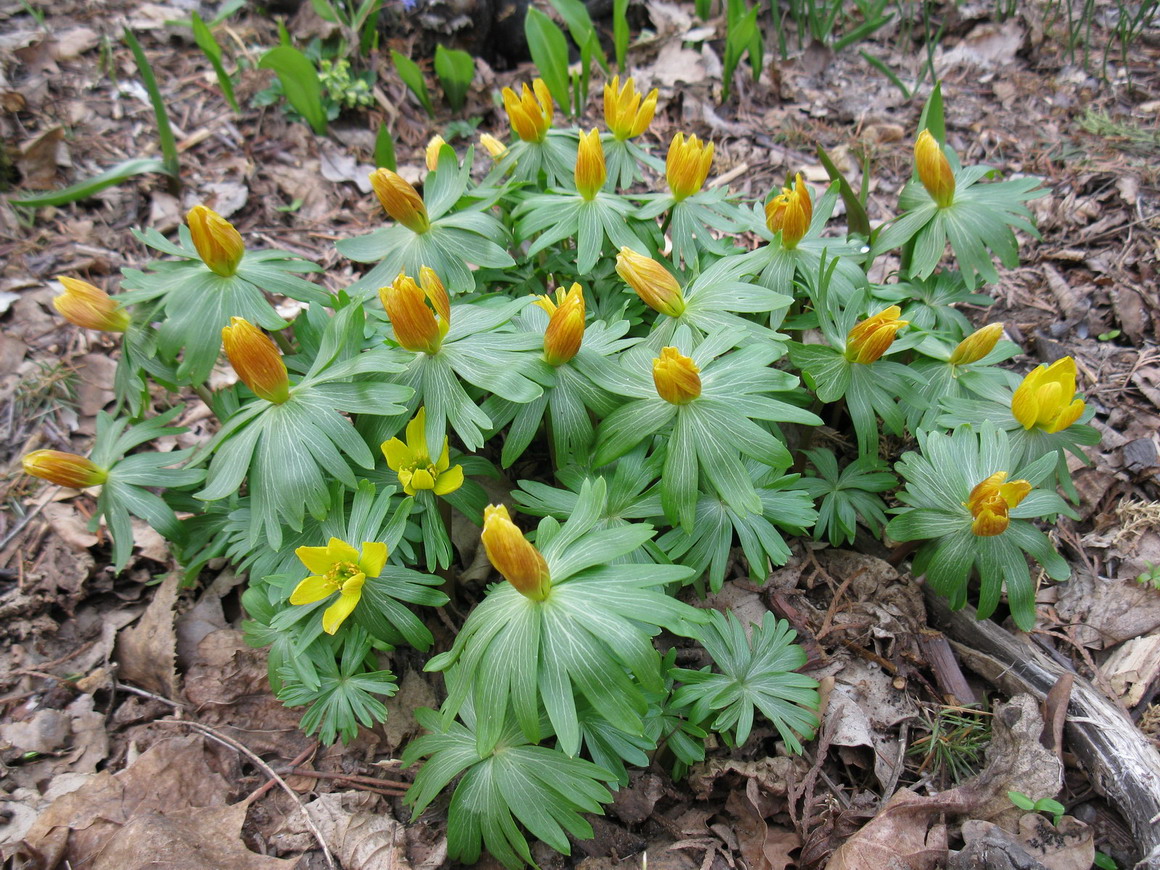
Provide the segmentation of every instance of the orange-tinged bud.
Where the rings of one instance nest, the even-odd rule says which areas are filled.
[[[793,188],[783,188],[781,192],[767,203],[765,209],[767,227],[773,233],[781,232],[783,247],[789,250],[794,249],[807,232],[812,221],[812,202],[809,191],[803,180],[802,175],[798,172]]]
[[[416,233],[425,233],[430,228],[430,224],[425,204],[415,187],[390,169],[380,168],[370,174],[370,180],[375,193],[387,214],[393,219]]]
[[[506,505],[486,505],[484,512],[484,524],[481,539],[490,562],[505,579],[523,595],[534,601],[546,600],[551,588],[549,569],[543,556],[533,544],[526,540],[520,530],[511,520]]]
[[[436,302],[432,297],[438,298],[436,288],[430,284],[431,277],[438,281],[433,271],[429,270],[428,282],[433,292],[429,295],[410,277],[401,272],[392,285],[380,289],[379,296],[391,322],[397,342],[407,350],[432,354],[438,352],[450,322],[446,318],[440,323],[435,316],[444,302],[443,298]],[[440,281],[437,289],[443,289]],[[449,315],[449,302],[446,309]]]
[[[955,191],[955,178],[949,162],[939,143],[929,131],[924,129],[920,134],[914,146],[914,156],[917,173],[921,182],[937,205],[942,209],[952,205]]]
[[[604,155],[598,130],[594,128],[587,134],[580,133],[578,152],[575,169],[575,181],[577,189],[585,200],[591,201],[604,185],[607,175]]]
[[[850,362],[869,364],[879,359],[894,341],[897,331],[909,322],[897,319],[901,312],[899,306],[890,306],[882,311],[856,324],[848,333],[845,357]]]
[[[36,450],[24,456],[22,461],[24,473],[43,479],[58,485],[78,489],[103,484],[107,478],[107,471],[86,458],[75,454],[54,450]]]
[[[554,103],[547,87],[541,79],[537,78],[533,82],[532,89],[523,84],[521,96],[509,87],[505,87],[502,93],[504,105],[512,128],[521,140],[532,142],[542,142],[552,122],[554,114]]]
[[[648,306],[660,313],[673,317],[679,317],[684,313],[686,305],[681,288],[675,277],[660,263],[647,256],[638,253],[626,247],[622,247],[617,257],[616,270],[619,276],[629,285]]]
[[[57,276],[65,292],[52,300],[53,307],[68,321],[83,328],[112,332],[124,332],[130,324],[130,315],[118,302],[101,289],[85,281],[65,276]]]
[[[220,276],[227,277],[234,275],[245,252],[244,244],[241,236],[233,225],[211,209],[199,204],[193,207],[187,214],[187,221],[195,247],[204,264],[212,271]]]
[[[480,143],[488,152],[493,159],[498,160],[502,158],[507,152],[507,148],[499,139],[489,134],[485,133],[480,135]]]
[[[982,327],[961,341],[948,360],[953,365],[958,365],[974,363],[985,357],[993,350],[1003,333],[1003,325],[1000,321]]]
[[[1009,511],[1020,503],[1031,490],[1031,484],[1025,480],[1018,480],[1005,483],[1007,472],[1001,471],[993,474],[975,486],[972,490],[965,505],[970,511],[973,517],[972,530],[975,535],[982,537],[995,536],[1005,531],[1009,524]]]
[[[447,291],[437,273],[431,267],[421,265],[419,274],[420,278],[419,282],[424,294],[431,303],[437,313],[445,323],[449,324],[451,315],[450,308],[450,299]]]
[[[1011,408],[1013,416],[1027,431],[1037,426],[1049,433],[1055,433],[1066,429],[1078,420],[1086,408],[1085,401],[1075,397],[1077,372],[1074,358],[1064,357],[1049,366],[1041,365],[1028,374],[1013,394]]]
[[[437,170],[440,150],[447,143],[442,136],[438,134],[431,138],[426,147],[425,154],[425,160],[428,170],[433,172]]]
[[[683,133],[678,132],[671,141],[666,160],[666,178],[671,192],[676,200],[680,201],[701,190],[706,180],[712,163],[714,148],[712,143],[704,144],[695,136],[690,136],[686,139]]]
[[[233,316],[229,326],[222,328],[222,340],[227,357],[238,376],[258,397],[275,404],[282,404],[290,397],[287,370],[280,352],[272,339],[261,330],[241,317]]]
[[[653,360],[653,378],[658,395],[667,402],[678,405],[687,404],[701,395],[701,381],[698,367],[691,358],[684,355],[675,347],[662,347],[661,355]]]
[[[634,81],[630,76],[621,88],[619,76],[615,76],[610,82],[606,83],[603,90],[605,120],[608,128],[615,138],[622,141],[639,136],[647,129],[655,113],[658,91],[655,87],[642,102],[642,94],[636,90]]]
[[[551,316],[544,337],[544,360],[552,366],[559,366],[571,360],[580,349],[584,333],[586,308],[582,288],[578,283],[574,283],[566,293],[562,288],[557,288],[555,301],[550,295],[539,296],[534,304],[546,311]]]

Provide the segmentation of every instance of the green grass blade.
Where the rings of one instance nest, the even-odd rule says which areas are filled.
[[[628,0],[613,0],[613,18],[614,44],[617,69],[622,75],[625,71],[625,62],[630,36],[627,18]]]
[[[156,158],[136,158],[118,164],[92,178],[81,181],[60,190],[37,194],[20,199],[8,200],[13,205],[32,208],[47,206],[58,206],[86,199],[107,188],[137,175],[155,172],[168,173],[163,161]]]
[[[301,52],[290,46],[279,46],[268,51],[259,62],[259,68],[272,69],[279,78],[288,101],[307,121],[317,135],[325,135],[327,130],[327,116],[321,98],[321,84],[314,66]]]
[[[220,87],[227,101],[236,115],[240,115],[240,108],[235,95],[232,82],[222,63],[222,51],[211,30],[195,10],[191,16],[192,29],[195,41],[212,65]]]
[[[889,68],[883,61],[863,50],[859,52],[865,61],[884,75],[893,84],[899,89],[905,99],[908,100],[913,96],[911,92],[894,71]]]
[[[847,210],[847,221],[850,232],[863,236],[868,237],[871,231],[870,221],[861,200],[847,180],[831,159],[823,147],[820,144],[817,148],[818,157],[832,181],[838,181],[840,194]],[[863,184],[867,183],[864,176]]]
[[[137,39],[129,28],[125,28],[124,37],[132,52],[144,86],[148,92],[157,122],[159,143],[165,172],[169,179],[168,186],[172,195],[177,195],[181,192],[180,163],[175,138],[169,121],[167,108],[158,88],[152,69]]]
[[[376,139],[374,151],[374,159],[376,168],[385,168],[395,172],[397,167],[395,149],[393,137],[385,124],[381,124]]]
[[[392,50],[391,54],[394,67],[400,78],[415,97],[430,117],[434,117],[435,112],[423,74],[418,65],[411,59],[396,50]]]

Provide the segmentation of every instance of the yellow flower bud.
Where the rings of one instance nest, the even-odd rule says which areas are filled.
[[[107,478],[107,471],[86,458],[75,454],[54,450],[36,450],[24,456],[22,462],[24,472],[29,475],[43,479],[58,485],[78,489],[103,484]]]
[[[65,276],[57,276],[65,292],[51,300],[57,312],[70,322],[83,328],[112,332],[124,332],[130,324],[130,315],[118,302],[101,289],[85,281]]]
[[[426,147],[425,154],[425,159],[428,170],[433,172],[437,170],[440,149],[447,143],[442,136],[438,134],[431,138]]]
[[[543,556],[533,544],[526,540],[520,530],[511,520],[506,505],[486,505],[484,512],[484,525],[481,537],[487,557],[498,572],[522,594],[533,601],[546,600],[551,588],[549,569]]]
[[[1025,480],[1018,480],[1005,483],[1007,472],[1000,470],[975,486],[972,490],[965,505],[973,515],[972,531],[976,536],[985,537],[995,536],[1005,531],[1009,524],[1009,510],[1017,506],[1031,490],[1031,484]]]
[[[986,325],[979,329],[961,341],[950,356],[949,361],[952,365],[958,365],[974,363],[986,356],[993,350],[1003,333],[1003,325],[1000,321]]]
[[[653,378],[658,395],[667,402],[678,405],[688,404],[701,395],[701,383],[698,367],[690,357],[685,356],[675,347],[663,347],[660,356],[653,361]]]
[[[805,184],[800,173],[798,173],[793,188],[782,188],[781,193],[771,199],[765,206],[766,222],[771,233],[782,232],[782,246],[788,250],[794,249],[807,232],[812,221],[812,203],[808,188]]]
[[[574,283],[566,293],[562,288],[557,288],[555,301],[550,295],[539,296],[534,304],[546,311],[551,316],[544,337],[544,360],[552,366],[559,366],[571,360],[580,349],[584,335],[585,319],[585,303],[581,285]]]
[[[638,253],[626,247],[622,247],[617,257],[616,270],[618,274],[638,295],[648,306],[660,313],[673,317],[679,317],[684,313],[686,305],[681,288],[675,277],[661,264],[649,257]]]
[[[233,316],[229,326],[222,328],[222,340],[227,357],[241,381],[259,397],[274,404],[283,404],[289,397],[289,385],[286,366],[274,341],[261,330],[241,317]]]
[[[245,252],[244,244],[241,236],[233,225],[209,208],[199,204],[193,207],[187,214],[187,221],[195,247],[204,264],[212,271],[220,276],[227,277],[234,275]]]
[[[594,128],[587,134],[580,133],[579,145],[575,169],[575,181],[577,189],[585,200],[591,201],[604,185],[607,175],[604,155],[598,131]]]
[[[929,131],[924,129],[920,134],[914,146],[914,156],[917,173],[921,182],[937,205],[942,209],[952,205],[955,191],[955,178],[947,157],[938,142]]]
[[[450,308],[450,301],[448,293],[440,278],[434,270],[427,266],[421,266],[419,274],[420,278],[419,282],[424,294],[444,323],[449,324],[451,315]]]
[[[422,198],[414,187],[397,174],[386,168],[379,168],[370,174],[370,180],[375,193],[387,214],[394,220],[419,234],[425,233],[431,227],[426,208]]]
[[[647,129],[655,113],[658,91],[655,87],[642,102],[642,95],[636,88],[633,80],[630,76],[621,88],[619,76],[614,76],[611,82],[605,84],[603,93],[605,122],[615,138],[622,141],[639,136]]]
[[[526,84],[522,85],[522,95],[518,95],[509,87],[504,88],[502,94],[504,105],[512,128],[521,140],[532,142],[542,142],[552,122],[554,114],[554,103],[547,87],[541,79],[536,78],[530,90]]]
[[[1013,416],[1027,431],[1037,426],[1049,434],[1064,430],[1076,422],[1083,413],[1086,406],[1084,401],[1075,397],[1077,372],[1074,358],[1064,357],[1049,366],[1041,365],[1028,374],[1013,394],[1011,408]]]
[[[507,152],[507,148],[499,139],[489,134],[485,133],[480,135],[480,142],[494,160],[500,160]]]
[[[666,160],[666,178],[671,192],[676,200],[680,201],[701,190],[706,180],[712,163],[714,148],[712,143],[704,144],[695,136],[685,138],[683,133],[678,132],[671,141]]]
[[[425,276],[430,293],[425,293],[413,279],[401,272],[392,285],[380,289],[379,296],[391,322],[397,342],[407,350],[432,354],[438,352],[449,325],[449,303],[445,303],[446,291],[439,297],[438,290],[442,290],[442,285],[433,271],[428,269],[429,275]],[[441,321],[436,319],[436,314],[444,314],[444,304],[447,315]],[[421,281],[425,277],[421,269]]]
[[[851,362],[869,364],[879,359],[894,341],[897,331],[909,322],[897,319],[901,312],[899,306],[890,306],[882,311],[856,324],[848,333],[845,358]]]

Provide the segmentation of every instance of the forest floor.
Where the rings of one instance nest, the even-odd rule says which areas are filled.
[[[386,726],[364,731],[351,746],[320,747],[269,692],[264,655],[241,642],[240,579],[227,567],[205,572],[197,589],[182,589],[165,541],[142,525],[129,569],[115,577],[105,536],[85,529],[95,499],[23,477],[19,457],[37,447],[87,451],[98,412],[110,406],[116,345],[106,335],[74,329],[54,313],[55,276],[73,274],[115,291],[121,267],[138,267],[148,258],[131,227],[173,232],[191,206],[202,201],[235,223],[246,238],[319,261],[328,289],[342,289],[359,274],[332,244],[382,220],[366,179],[380,121],[394,128],[401,174],[419,181],[428,140],[459,120],[479,118],[478,132],[507,130],[495,96],[502,86],[531,79],[533,67],[480,63],[464,113],[427,119],[378,53],[377,105],[339,119],[325,137],[249,99],[269,82],[255,60],[278,40],[272,17],[243,10],[218,33],[230,55],[248,60],[237,87],[244,112],[234,116],[187,28],[188,4],[0,1],[0,131],[15,167],[16,193],[62,187],[130,157],[159,156],[154,117],[121,32],[133,28],[156,71],[180,145],[184,191],[172,196],[160,176],[139,176],[81,203],[29,212],[0,201],[0,421],[6,477],[0,527],[0,845],[17,866],[116,868],[435,867],[445,863],[445,803],[412,822],[399,797],[412,774],[398,763],[402,745],[419,730],[410,711],[437,704],[442,687],[417,657],[395,656],[401,686]],[[1022,3],[1002,22],[993,3],[931,4],[945,28],[933,61],[943,89],[949,143],[967,161],[1040,178],[1051,194],[1031,203],[1043,239],[1021,238],[1022,264],[991,289],[994,303],[965,309],[976,324],[1000,320],[1025,353],[1018,369],[1071,354],[1102,440],[1072,471],[1081,496],[1079,522],[1061,519],[1053,538],[1074,569],[1070,583],[1041,585],[1034,633],[1002,632],[1100,696],[1147,758],[1160,739],[1160,591],[1136,580],[1160,563],[1160,284],[1160,33],[1153,27],[1132,44],[1125,65],[1116,49],[1103,59],[1117,4],[1096,1],[1086,39],[1072,55],[1063,4]],[[1067,821],[1034,858],[1053,870],[1090,866],[1092,846],[1126,868],[1152,849],[1123,816],[1122,797],[1076,745],[1065,679],[1048,695],[1012,701],[991,727],[992,703],[1011,701],[1010,683],[971,665],[969,633],[952,649],[916,580],[861,539],[856,550],[838,551],[801,540],[791,561],[760,588],[739,575],[715,603],[757,620],[769,608],[792,621],[810,654],[809,672],[823,683],[823,729],[800,758],[779,755],[773,729],[759,730],[742,751],[719,746],[681,783],[659,769],[639,771],[570,859],[537,849],[540,866],[604,867],[644,853],[653,868],[935,867],[972,836],[1002,852],[1008,841],[985,825],[1018,811],[1008,804],[955,815],[956,774],[1021,770],[1002,781],[1030,793],[1039,770],[1062,763]],[[678,129],[713,140],[717,150],[711,179],[755,200],[799,170],[816,188],[827,179],[814,150],[822,144],[857,186],[863,155],[871,162],[868,212],[882,222],[911,171],[910,145],[930,80],[910,100],[858,54],[863,47],[911,81],[924,60],[921,19],[906,33],[897,23],[836,55],[818,42],[800,49],[791,30],[788,61],[772,52],[757,83],[741,65],[732,101],[720,104],[723,20],[695,20],[691,5],[655,0],[640,8],[628,63],[640,87],[660,87],[659,109],[645,141],[659,153]],[[179,420],[191,444],[213,432],[209,412],[194,397]],[[296,41],[326,32],[307,8],[287,24]],[[958,701],[981,706],[947,706],[947,683],[959,677]],[[596,87],[585,126],[601,123]],[[408,49],[412,34],[392,34],[387,46]],[[1160,774],[1144,785],[1160,805]]]

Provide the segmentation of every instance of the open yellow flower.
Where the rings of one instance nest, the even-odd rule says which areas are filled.
[[[241,381],[259,397],[274,404],[283,404],[290,397],[287,369],[280,352],[272,339],[257,327],[240,317],[231,317],[230,325],[222,328],[222,341],[228,359]]]
[[[1028,374],[1013,394],[1011,408],[1013,416],[1027,431],[1037,426],[1049,434],[1064,430],[1076,422],[1083,413],[1086,406],[1084,401],[1075,397],[1077,372],[1074,358],[1064,357],[1049,366],[1041,365]]]
[[[582,288],[578,283],[573,283],[568,292],[561,288],[557,288],[555,300],[549,295],[538,296],[534,304],[548,313],[550,318],[544,337],[544,359],[549,365],[558,366],[570,361],[580,349],[584,334],[586,309]]]
[[[554,115],[554,103],[547,87],[541,79],[535,78],[531,89],[527,84],[522,84],[522,94],[518,95],[509,87],[504,88],[502,94],[504,105],[512,128],[521,140],[532,142],[542,142],[546,136]]]
[[[809,191],[803,180],[801,173],[797,173],[794,186],[783,188],[781,193],[771,199],[765,206],[766,223],[771,233],[782,232],[782,246],[788,250],[794,249],[809,229],[813,214]]]
[[[103,484],[107,478],[107,471],[86,458],[78,455],[61,451],[44,449],[33,451],[23,457],[22,464],[25,473],[64,487],[79,489]]]
[[[1031,484],[1025,480],[1006,482],[1007,472],[1001,471],[993,474],[975,486],[972,490],[965,505],[973,515],[972,531],[976,536],[985,537],[995,536],[1005,531],[1009,524],[1009,511],[1020,503],[1031,490]]]
[[[551,588],[550,574],[546,561],[538,549],[525,538],[520,530],[511,520],[506,505],[487,505],[484,510],[484,525],[481,537],[488,558],[499,573],[524,596],[535,601],[546,600]]]
[[[683,133],[678,132],[671,141],[666,160],[666,180],[675,199],[680,201],[700,191],[706,181],[713,159],[714,147],[712,143],[703,144],[694,134],[686,139]]]
[[[679,317],[685,312],[686,304],[681,288],[675,277],[660,263],[645,255],[638,253],[627,247],[622,247],[617,257],[616,266],[617,273],[638,295],[653,310],[671,317]]]
[[[202,260],[209,269],[220,276],[227,277],[234,275],[245,252],[244,243],[240,234],[233,225],[211,209],[199,204],[194,206],[187,214],[187,221],[195,247]]]
[[[951,166],[942,148],[929,130],[924,129],[917,138],[914,148],[914,156],[916,169],[919,179],[939,208],[946,208],[953,203],[956,184]]]
[[[430,490],[440,496],[446,495],[460,488],[464,481],[464,472],[460,465],[451,466],[449,458],[449,439],[445,437],[438,461],[432,461],[425,437],[425,408],[421,407],[414,418],[406,426],[406,443],[396,437],[382,443],[381,448],[390,469],[396,472],[406,494],[414,496],[418,490]]]
[[[312,574],[299,583],[290,596],[290,603],[296,605],[310,604],[339,593],[339,598],[324,611],[322,625],[324,632],[333,635],[358,605],[366,579],[379,577],[387,561],[388,551],[386,544],[381,542],[363,542],[361,552],[340,539],[331,537],[326,547],[298,547],[294,553]]]
[[[402,272],[389,287],[380,288],[379,296],[391,322],[396,341],[407,350],[432,354],[438,352],[449,328],[450,314],[450,303],[446,290],[434,270],[425,266],[420,269],[421,289],[414,279]]]
[[[890,306],[882,311],[858,323],[848,332],[845,358],[850,362],[869,364],[879,359],[894,341],[897,331],[909,323],[898,319],[901,312],[900,306]]]
[[[995,322],[980,328],[962,340],[957,346],[948,360],[953,365],[973,364],[989,354],[995,347],[1002,335],[1004,326],[1001,322]]]
[[[698,367],[691,358],[682,354],[677,347],[662,347],[661,355],[653,360],[653,372],[654,384],[659,396],[669,403],[680,405],[687,404],[700,396],[702,387]]]
[[[391,170],[384,168],[377,168],[369,177],[373,189],[383,208],[391,218],[418,234],[426,233],[431,226],[423,199],[413,185]]]
[[[130,315],[116,300],[104,291],[88,282],[65,276],[58,276],[58,280],[64,288],[64,293],[53,298],[52,303],[57,312],[70,322],[83,328],[112,332],[124,332],[130,324]]]
[[[579,144],[575,169],[575,181],[577,190],[586,201],[591,201],[604,185],[607,175],[604,154],[598,130],[594,128],[588,134],[580,133]]]
[[[659,90],[654,88],[642,102],[642,95],[636,88],[632,77],[627,78],[622,88],[619,76],[615,76],[611,81],[605,84],[603,93],[605,122],[608,128],[615,138],[622,141],[640,136],[647,128],[654,117]]]

